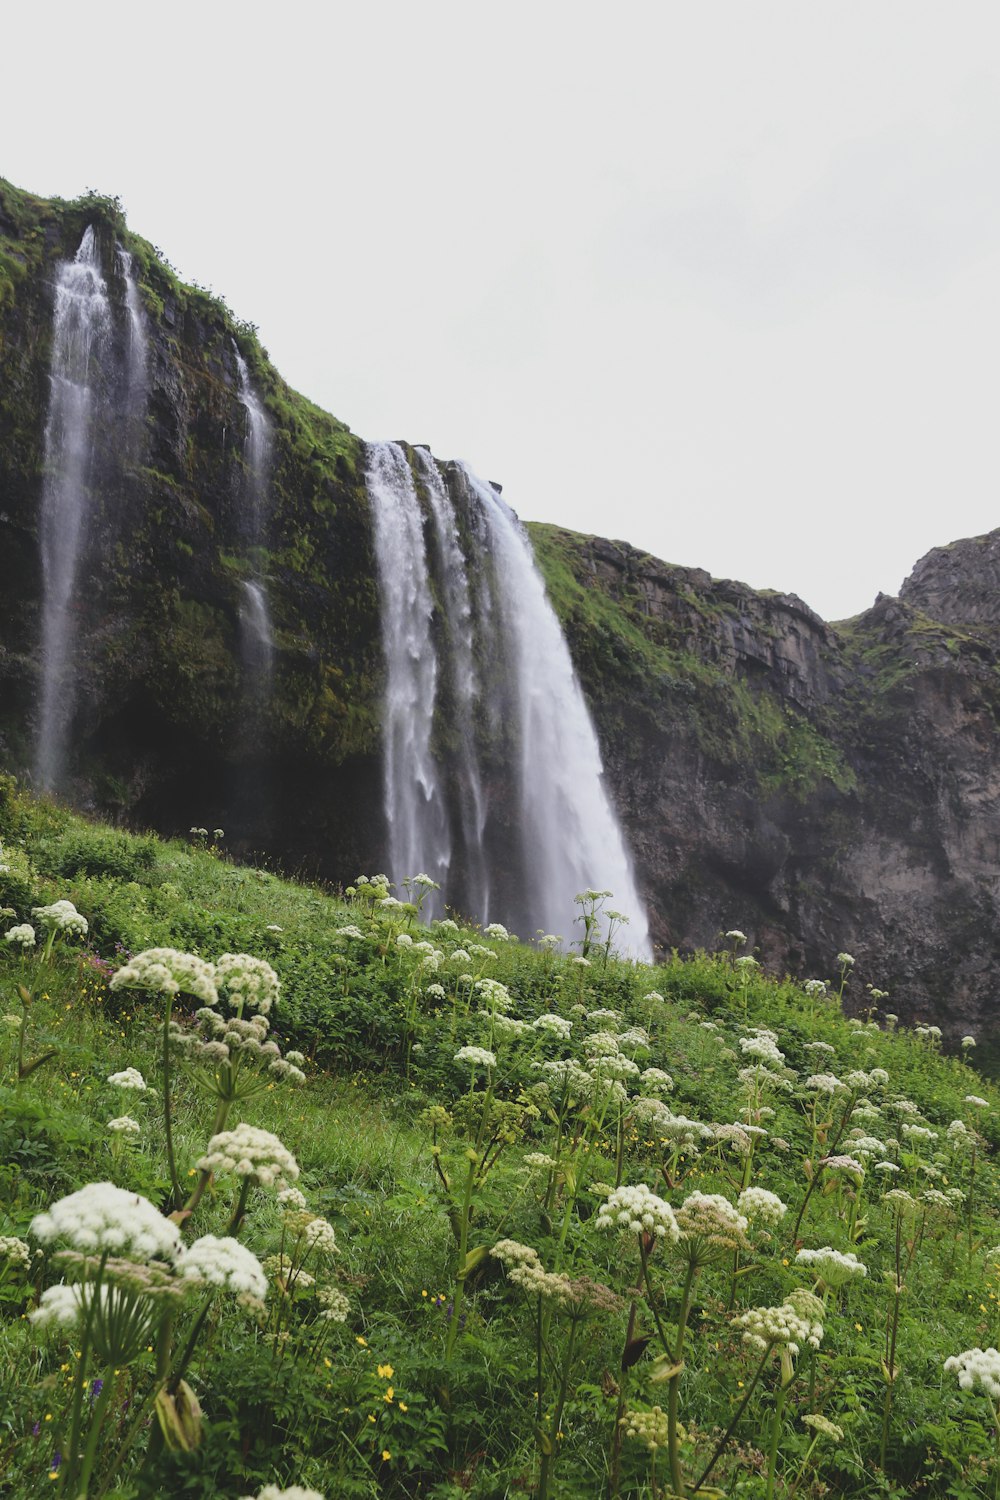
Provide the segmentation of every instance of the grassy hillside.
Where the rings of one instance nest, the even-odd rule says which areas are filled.
[[[998,1092],[973,1071],[974,1046],[945,1058],[933,1033],[896,1030],[889,996],[852,994],[851,965],[831,954],[825,988],[764,976],[721,912],[718,951],[652,969],[615,958],[606,902],[585,901],[569,953],[442,923],[419,925],[420,884],[390,896],[369,881],[338,897],[228,862],[223,835],[196,831],[187,843],[132,836],[29,800],[0,780],[0,933],[4,1023],[0,1030],[0,1485],[7,1496],[243,1496],[293,1485],[339,1496],[983,1496],[996,1494],[1000,1355],[983,1356],[957,1376],[945,1359],[998,1342]]]

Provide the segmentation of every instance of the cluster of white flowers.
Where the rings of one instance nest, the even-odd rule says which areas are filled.
[[[837,1077],[830,1073],[819,1073],[808,1076],[803,1083],[803,1087],[810,1092],[832,1095],[846,1089],[846,1085]]]
[[[737,929],[733,929],[726,932],[725,936],[728,940],[741,944],[746,942],[746,935],[741,931]]]
[[[938,1133],[929,1127],[909,1123],[902,1126],[902,1134],[906,1140],[917,1145],[930,1143],[938,1138]]]
[[[339,1288],[328,1285],[317,1288],[316,1297],[322,1309],[319,1315],[320,1319],[329,1322],[344,1323],[350,1313],[350,1300]]]
[[[979,1096],[970,1094],[964,1097],[964,1102],[976,1108],[989,1108],[989,1104],[987,1100]]]
[[[191,1280],[237,1294],[245,1293],[262,1299],[266,1296],[268,1283],[258,1258],[248,1249],[232,1237],[218,1237],[207,1233],[193,1242],[178,1258],[178,1273],[184,1280]]]
[[[227,954],[222,955],[214,964],[216,985],[232,1009],[255,1011],[265,1016],[270,1013],[279,996],[280,982],[272,966],[266,961],[247,954]]]
[[[1000,1353],[994,1346],[984,1350],[977,1347],[946,1359],[944,1366],[945,1371],[956,1373],[961,1389],[972,1390],[979,1384],[993,1402],[1000,1400]]]
[[[318,1254],[334,1255],[339,1253],[334,1228],[325,1218],[318,1216],[312,1216],[302,1230],[302,1239],[309,1250],[315,1250]]]
[[[510,1040],[524,1037],[534,1031],[534,1027],[529,1023],[520,1019],[500,1014],[496,1014],[492,1019],[495,1037],[499,1040]]]
[[[737,1200],[737,1209],[751,1221],[758,1221],[766,1225],[777,1225],[787,1211],[787,1205],[775,1194],[758,1186],[749,1186],[742,1191]]]
[[[855,1178],[860,1182],[865,1177],[865,1166],[853,1156],[842,1154],[834,1154],[823,1159],[822,1164],[824,1168],[835,1173],[842,1173],[847,1176]]]
[[[132,1066],[126,1069],[108,1076],[107,1081],[115,1086],[140,1092],[146,1091],[148,1087],[140,1071]]]
[[[109,989],[137,988],[173,996],[179,993],[186,993],[200,1000],[206,1005],[215,1005],[218,1001],[214,966],[195,955],[171,948],[152,948],[133,956],[126,965],[117,971],[110,981]]]
[[[836,1048],[831,1044],[821,1041],[814,1041],[804,1044],[804,1050],[831,1055],[835,1054]]]
[[[836,1441],[841,1441],[845,1435],[842,1428],[822,1414],[813,1413],[802,1416],[803,1423],[811,1428],[819,1435],[828,1437]]]
[[[841,1252],[831,1247],[823,1247],[815,1250],[803,1249],[796,1254],[796,1263],[809,1269],[828,1287],[837,1288],[856,1278],[867,1277],[867,1266],[862,1263],[853,1252]]]
[[[82,1286],[59,1283],[43,1291],[38,1305],[28,1316],[28,1320],[35,1326],[41,1328],[54,1327],[69,1328],[76,1324],[80,1316],[82,1305],[81,1298]]]
[[[569,1020],[554,1013],[543,1013],[537,1017],[534,1023],[535,1030],[548,1034],[562,1040],[568,1040],[572,1030],[572,1024]]]
[[[180,1248],[180,1230],[176,1224],[162,1215],[148,1199],[117,1187],[108,1182],[90,1184],[59,1200],[47,1211],[35,1216],[30,1225],[30,1233],[45,1245],[64,1243],[85,1254],[109,1252],[142,1260],[160,1259],[174,1261]]]
[[[818,997],[824,995],[827,990],[827,985],[826,981],[819,979],[811,979],[804,982],[803,987],[805,993],[811,997]]]
[[[355,924],[348,924],[335,931],[333,935],[335,939],[345,938],[353,940],[363,940],[366,934]]]
[[[77,910],[73,902],[63,899],[49,905],[32,908],[32,913],[47,930],[65,934],[67,936],[86,936],[88,929],[88,922]]]
[[[490,923],[484,930],[484,935],[493,939],[501,941],[508,941],[510,937],[508,930],[501,923]]]
[[[141,1125],[130,1116],[124,1115],[107,1121],[107,1129],[114,1134],[136,1136],[141,1133]]]
[[[13,947],[19,947],[23,950],[32,949],[36,944],[36,935],[34,927],[27,923],[22,923],[11,928],[5,934],[5,941]]]
[[[500,982],[490,978],[484,978],[477,981],[474,986],[477,994],[494,1013],[500,1012],[505,1013],[513,1007],[513,1000],[506,986]]]
[[[842,952],[837,954],[836,958],[836,962],[841,968],[845,969],[854,966],[856,960],[848,953]]]
[[[0,1260],[5,1260],[16,1266],[27,1268],[30,1263],[31,1255],[29,1247],[25,1241],[16,1236],[0,1236]]]
[[[288,1180],[295,1181],[299,1175],[299,1168],[294,1157],[274,1134],[242,1122],[233,1130],[214,1135],[209,1142],[207,1153],[197,1163],[198,1170],[214,1172],[219,1175],[230,1173],[242,1178],[253,1177],[261,1187],[285,1187]]]
[[[970,1035],[966,1035],[961,1038],[960,1046],[961,1044],[962,1049],[968,1049],[976,1046],[976,1040],[974,1036]]]
[[[240,1500],[326,1500],[320,1492],[297,1485],[293,1485],[285,1489],[280,1489],[275,1485],[265,1485],[257,1496],[243,1496]]]
[[[673,1209],[644,1184],[616,1188],[599,1211],[595,1221],[597,1230],[620,1229],[639,1234],[647,1234],[676,1243],[681,1234]]]
[[[290,1210],[301,1210],[306,1208],[306,1198],[300,1190],[291,1185],[280,1190],[275,1197],[280,1207]]]
[[[587,1019],[592,1022],[602,1024],[606,1023],[616,1025],[620,1024],[622,1020],[622,1015],[620,1011],[604,1007],[587,1011]]]
[[[669,1439],[668,1415],[657,1404],[649,1410],[641,1410],[629,1409],[621,1421],[625,1436],[643,1443],[651,1453],[655,1454],[660,1449],[666,1447]],[[727,934],[727,936],[738,936],[742,939],[742,934]]]
[[[800,1290],[791,1294],[780,1306],[751,1308],[734,1320],[736,1326],[742,1328],[744,1340],[762,1351],[774,1346],[786,1348],[791,1355],[797,1355],[803,1344],[818,1350],[823,1337],[823,1303],[809,1293]]]
[[[676,1222],[683,1236],[689,1241],[698,1242],[701,1246],[729,1250],[738,1248],[744,1244],[748,1223],[747,1218],[721,1194],[707,1194],[697,1191],[689,1194],[676,1212]]]
[[[475,1067],[493,1068],[496,1064],[496,1054],[488,1049],[473,1045],[465,1045],[454,1054],[454,1061],[460,1063],[467,1063]]]
[[[674,1080],[668,1072],[657,1067],[647,1067],[642,1071],[641,1078],[642,1086],[652,1093],[660,1093],[673,1091],[674,1085]]]
[[[523,1159],[526,1165],[535,1169],[551,1170],[558,1166],[557,1160],[546,1153],[539,1151],[527,1152]]]

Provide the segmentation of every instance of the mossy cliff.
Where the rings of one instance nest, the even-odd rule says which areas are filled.
[[[722,926],[743,929],[768,967],[829,976],[839,950],[858,960],[852,990],[856,1009],[866,1005],[865,983],[892,992],[881,1008],[960,1030],[1000,1033],[993,998],[1000,948],[1000,531],[933,552],[918,564],[898,599],[881,596],[869,611],[845,623],[827,625],[794,596],[758,592],[694,569],[669,566],[628,546],[536,524],[528,528],[593,708],[610,778],[647,888],[653,892],[660,941],[683,950],[714,943]]]
[[[361,440],[284,384],[250,328],[206,291],[181,284],[160,254],[128,229],[115,200],[44,201],[0,182],[0,763],[30,777],[37,730],[41,596],[39,537],[55,274],[94,224],[115,320],[125,326],[125,290],[116,245],[128,251],[146,322],[149,361],[138,431],[122,423],[120,392],[102,392],[109,418],[96,426],[93,496],[74,614],[77,690],[65,794],[78,805],[123,821],[170,830],[223,825],[230,845],[343,880],[382,863],[385,849],[380,772],[382,663],[376,574]],[[959,1029],[991,1028],[993,977],[998,968],[997,865],[1000,848],[1000,533],[930,554],[896,600],[882,598],[858,620],[828,626],[793,596],[763,593],[658,561],[627,546],[535,524],[528,528],[593,712],[611,791],[631,844],[657,942],[685,949],[714,943],[721,928],[741,927],[767,965],[829,976],[838,950],[857,957],[856,1003],[868,982],[891,991],[891,1008]],[[265,577],[275,639],[273,689],[264,708],[248,704],[239,648],[244,584]],[[244,515],[247,415],[239,390],[238,354],[271,421],[272,446],[267,527],[248,538]],[[511,797],[501,759],[490,767],[490,797]]]
[[[117,203],[92,196],[75,203],[42,201],[0,182],[0,739],[7,764],[30,767],[37,691],[41,585],[38,530],[56,265],[75,254],[87,224],[95,225],[114,318],[124,319],[124,291],[114,246],[127,249],[146,317],[148,361],[145,415],[137,442],[129,443],[122,422],[97,429],[92,508],[79,580],[74,661],[78,680],[68,794],[81,805],[163,827],[230,821],[240,843],[318,866],[333,846],[349,861],[374,857],[380,843],[378,606],[360,443],[346,427],[285,386],[250,329],[207,292],[181,284],[155,249],[127,230]],[[274,693],[264,718],[247,714],[240,682],[239,621],[245,578],[266,574],[278,656]],[[267,535],[248,546],[239,505],[247,419],[238,389],[237,350],[273,425]]]

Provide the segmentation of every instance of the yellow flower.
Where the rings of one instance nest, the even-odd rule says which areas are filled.
[[[401,1401],[398,1404],[398,1409],[402,1412],[407,1412],[408,1408],[407,1404]]]
[[[394,1395],[394,1388],[390,1385],[386,1390],[384,1398],[386,1402],[391,1403]]]
[[[367,1347],[367,1340],[361,1335],[356,1336],[356,1341],[359,1345],[363,1347]]]
[[[387,1449],[382,1449],[382,1457],[383,1461],[387,1461],[391,1460],[391,1452]]]
[[[379,1378],[391,1380],[394,1374],[394,1370],[392,1364],[380,1364],[377,1368],[377,1373]]]

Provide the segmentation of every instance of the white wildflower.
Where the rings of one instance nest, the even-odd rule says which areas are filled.
[[[141,1133],[140,1123],[131,1117],[125,1115],[107,1121],[107,1129],[114,1134],[129,1135],[137,1136]]]
[[[496,1056],[492,1051],[478,1046],[466,1045],[459,1049],[454,1055],[454,1061],[460,1063],[468,1063],[476,1067],[493,1068],[496,1064]]]
[[[63,1243],[87,1255],[106,1251],[140,1260],[163,1259],[174,1261],[180,1247],[180,1230],[176,1224],[162,1215],[145,1197],[119,1188],[108,1182],[90,1184],[59,1200],[47,1211],[35,1216],[30,1225],[30,1233],[45,1245]]]
[[[34,927],[27,923],[22,923],[11,928],[5,934],[5,941],[13,947],[18,947],[25,951],[32,948],[36,945],[36,935]]]
[[[49,905],[32,908],[32,913],[48,931],[63,933],[69,936],[85,936],[88,931],[88,922],[77,910],[74,904],[67,900],[60,900]]]
[[[994,1347],[983,1350],[977,1346],[958,1355],[949,1357],[945,1362],[944,1369],[957,1375],[960,1387],[966,1390],[972,1390],[978,1385],[984,1390],[992,1402],[1000,1401],[1000,1352]]]
[[[268,1283],[258,1258],[248,1249],[233,1238],[205,1234],[180,1253],[177,1265],[178,1274],[184,1279],[195,1280],[232,1293],[246,1293],[261,1299],[266,1296]]]
[[[219,1003],[214,966],[192,954],[169,948],[153,948],[139,953],[115,973],[110,982],[109,989],[138,988],[171,996],[185,992],[211,1006]]]
[[[737,1209],[751,1221],[758,1221],[771,1226],[778,1224],[787,1211],[787,1206],[776,1194],[756,1186],[749,1186],[742,1191],[737,1200]]]
[[[140,1071],[132,1066],[126,1069],[108,1076],[107,1081],[111,1084],[122,1088],[129,1089],[139,1092],[146,1091],[148,1087]]]
[[[796,1263],[810,1269],[816,1277],[824,1282],[828,1287],[835,1288],[845,1285],[850,1280],[867,1276],[867,1266],[862,1263],[853,1252],[840,1252],[830,1246],[814,1250],[802,1249],[796,1254]]]
[[[275,1135],[265,1130],[242,1123],[233,1130],[214,1135],[209,1142],[207,1153],[196,1163],[199,1170],[213,1172],[219,1175],[232,1174],[242,1178],[253,1177],[261,1187],[286,1187],[286,1179],[294,1181],[299,1177],[299,1169],[294,1157]]]
[[[596,1218],[596,1228],[600,1230],[617,1229],[639,1234],[648,1234],[675,1242],[679,1240],[680,1230],[672,1208],[643,1184],[635,1186],[623,1186],[616,1189],[602,1206]]]

